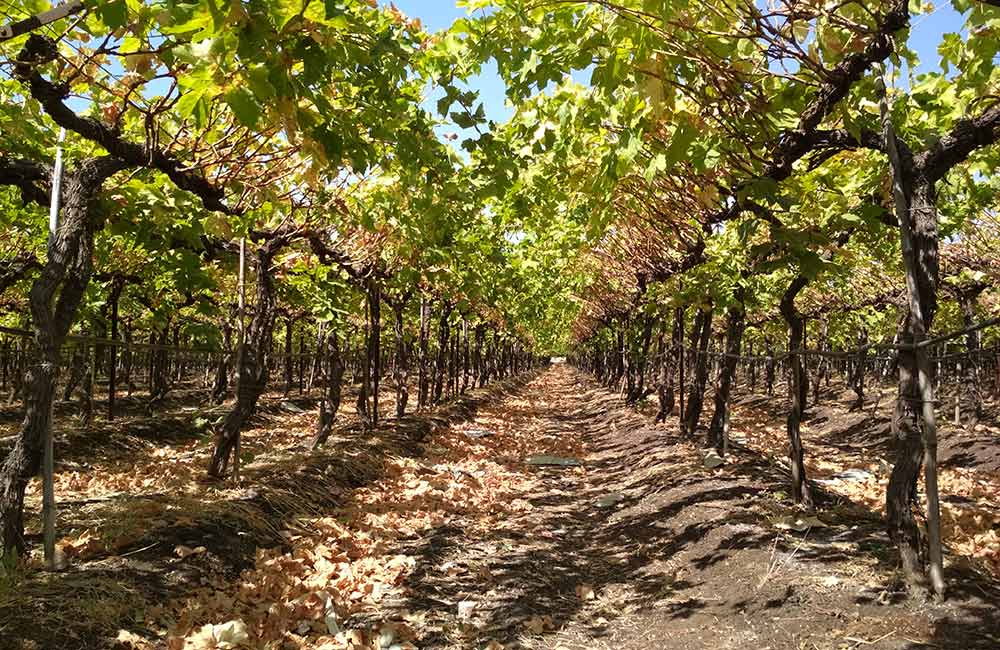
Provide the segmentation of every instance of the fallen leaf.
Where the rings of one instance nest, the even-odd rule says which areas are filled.
[[[535,634],[542,634],[546,628],[552,626],[552,620],[550,616],[534,616],[525,623],[525,626],[530,633]]]
[[[218,625],[208,624],[203,626],[193,635],[185,640],[184,650],[230,650],[249,642],[249,637],[245,623],[241,620],[233,620]]]
[[[465,600],[467,601],[460,601],[457,606],[457,611],[459,619],[470,619],[476,607],[477,602]]]
[[[200,546],[193,548],[183,545],[177,545],[174,550],[175,554],[181,559],[187,558],[192,555],[203,553],[207,551],[206,547]]]
[[[114,647],[118,650],[147,650],[153,647],[152,643],[146,639],[125,629],[120,629],[116,637]]]
[[[773,520],[773,525],[777,528],[783,530],[793,530],[799,532],[803,532],[811,528],[826,527],[826,524],[814,516],[802,517],[787,516]]]

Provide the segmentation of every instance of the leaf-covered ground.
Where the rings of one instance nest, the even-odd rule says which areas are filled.
[[[241,485],[222,487],[199,481],[208,451],[202,422],[215,416],[178,402],[172,417],[132,418],[108,429],[68,435],[60,465],[61,528],[71,568],[56,575],[30,571],[14,585],[0,585],[0,647],[25,648],[378,648],[563,648],[819,648],[997,648],[1000,640],[996,611],[1000,589],[979,564],[950,555],[951,598],[942,606],[904,598],[897,581],[892,551],[866,495],[851,502],[831,483],[822,485],[820,514],[812,519],[788,506],[783,469],[753,436],[718,469],[705,469],[698,446],[678,439],[673,424],[653,426],[649,417],[621,406],[620,399],[565,365],[556,365],[535,377],[464,398],[451,406],[367,433],[358,431],[350,414],[322,453],[306,449],[316,414],[309,400],[270,396],[246,439],[247,463]],[[775,427],[771,412],[749,400],[734,415],[734,427]],[[532,464],[566,460],[570,465]]]
[[[819,403],[813,403],[812,395],[802,426],[808,476],[819,481],[827,490],[884,514],[885,492],[894,457],[890,422],[895,387],[877,389],[863,410],[851,412],[849,408],[855,394],[835,384],[822,391]],[[955,424],[942,413],[939,422],[939,482],[942,499],[941,507],[943,540],[953,555],[951,560],[1000,577],[1000,429],[994,419],[985,418],[972,430]],[[733,433],[737,440],[781,463],[787,457],[784,400],[762,395],[747,395],[734,408]],[[986,404],[986,413],[998,413],[998,404]],[[945,403],[953,403],[953,395],[946,395]]]

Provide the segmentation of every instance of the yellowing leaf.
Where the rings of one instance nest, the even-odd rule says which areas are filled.
[[[207,550],[204,546],[200,546],[193,548],[183,545],[179,545],[175,547],[174,552],[179,558],[183,559],[193,555],[203,553]]]

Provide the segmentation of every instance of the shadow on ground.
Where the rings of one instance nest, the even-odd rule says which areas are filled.
[[[544,402],[537,403],[536,386],[527,386],[517,395],[533,404],[528,416],[542,420],[545,433],[582,437],[591,449],[583,472],[562,468],[528,468],[543,477],[543,488],[527,497],[536,508],[529,513],[511,515],[500,527],[482,535],[454,523],[397,549],[418,559],[417,569],[408,579],[409,596],[390,605],[398,611],[419,612],[435,623],[418,643],[421,648],[484,647],[491,639],[510,647],[541,648],[832,648],[998,648],[1000,625],[995,616],[999,590],[978,574],[949,571],[955,587],[947,604],[931,605],[906,597],[895,576],[896,558],[878,517],[864,508],[820,490],[821,523],[798,531],[787,527],[803,515],[788,506],[786,471],[780,466],[746,449],[735,449],[724,468],[705,469],[699,448],[679,438],[673,425],[652,426],[651,419],[623,407],[620,399],[569,368],[555,368],[559,380],[548,384]],[[457,565],[468,569],[456,575],[442,568]]]
[[[161,405],[163,413],[151,418],[140,409],[109,424],[99,420],[86,431],[65,430],[59,455],[60,471],[88,472],[139,459],[134,471],[149,467],[148,452],[155,446],[178,446],[169,456],[192,466],[177,490],[121,493],[60,501],[59,536],[94,535],[93,545],[63,573],[38,571],[5,576],[0,586],[0,648],[16,650],[56,649],[67,650],[114,647],[113,638],[121,627],[142,633],[143,619],[151,607],[189,595],[213,578],[234,579],[245,569],[253,566],[257,549],[284,546],[283,531],[294,530],[299,518],[334,512],[349,491],[379,478],[381,459],[388,455],[415,456],[422,453],[422,443],[435,429],[471,418],[477,410],[524,384],[531,374],[462,395],[427,413],[387,419],[375,430],[362,430],[355,416],[343,416],[326,447],[312,452],[300,443],[279,445],[269,443],[269,430],[295,416],[307,427],[314,422],[314,400],[271,394],[263,401],[254,420],[255,434],[248,436],[247,446],[255,455],[245,467],[239,487],[201,481],[212,439],[194,421],[225,412],[224,408],[192,408],[203,399],[202,393],[180,396]],[[181,547],[204,549],[182,558],[175,550]],[[38,531],[37,513],[29,513],[28,529]],[[41,543],[39,534],[29,535],[29,543]],[[302,411],[289,411],[289,401]]]

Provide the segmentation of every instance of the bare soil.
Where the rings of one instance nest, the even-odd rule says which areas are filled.
[[[450,612],[444,605],[470,600],[476,603],[470,627],[479,633],[459,643],[443,634],[420,639],[419,647],[483,647],[492,638],[507,647],[583,649],[606,648],[782,648],[839,649],[1000,648],[1000,626],[995,615],[1000,599],[1000,586],[983,575],[950,569],[951,595],[944,605],[908,597],[896,579],[896,560],[880,521],[870,510],[828,494],[820,494],[822,525],[799,532],[781,528],[785,521],[802,515],[789,506],[784,492],[788,480],[780,465],[749,449],[735,450],[723,468],[705,470],[699,447],[679,439],[674,424],[654,426],[650,418],[623,407],[621,400],[574,370],[558,366],[518,393],[531,404],[528,417],[542,420],[544,430],[581,439],[588,451],[582,472],[556,468],[531,469],[541,477],[543,487],[529,497],[536,509],[509,517],[501,529],[471,538],[459,529],[442,530],[409,552],[419,553],[424,571],[412,576],[408,584],[415,594],[405,606],[439,613],[445,633]],[[430,568],[456,564],[478,568],[463,581],[436,573]],[[621,497],[621,501],[609,507],[607,497]]]
[[[247,621],[253,647],[281,648],[692,649],[1000,649],[1000,584],[974,564],[948,556],[949,599],[937,604],[906,593],[899,581],[896,558],[876,509],[820,485],[820,510],[813,519],[789,505],[781,457],[747,433],[720,468],[706,469],[698,442],[680,439],[673,420],[660,426],[578,371],[559,363],[531,379],[477,392],[435,413],[410,417],[374,432],[359,431],[348,413],[326,451],[305,449],[316,411],[307,399],[294,401],[304,412],[294,414],[279,395],[270,396],[247,440],[248,461],[243,482],[235,487],[200,483],[209,440],[193,426],[201,410],[117,425],[88,447],[66,431],[60,470],[61,530],[79,546],[68,571],[53,575],[30,569],[0,588],[0,648],[188,647],[199,625],[235,619]],[[344,597],[339,636],[326,633],[320,614],[293,607],[281,622],[257,612],[280,605],[249,589],[269,574],[260,549],[304,572],[281,586],[289,595],[321,570],[314,557],[341,545],[349,561],[403,566],[383,583]],[[868,424],[853,426],[834,401],[826,420],[838,422],[827,447],[867,465],[882,440]],[[748,397],[734,413],[734,430],[781,426],[780,400]],[[989,474],[996,442],[976,433],[949,446],[954,463],[976,463]],[[581,461],[581,466],[533,465],[525,461],[540,454]],[[365,544],[330,536],[320,523],[329,520]],[[814,411],[806,443],[821,439],[822,413]],[[224,609],[191,604],[226,597]],[[114,642],[121,629],[133,636],[133,646]],[[960,455],[980,443],[971,462]]]

